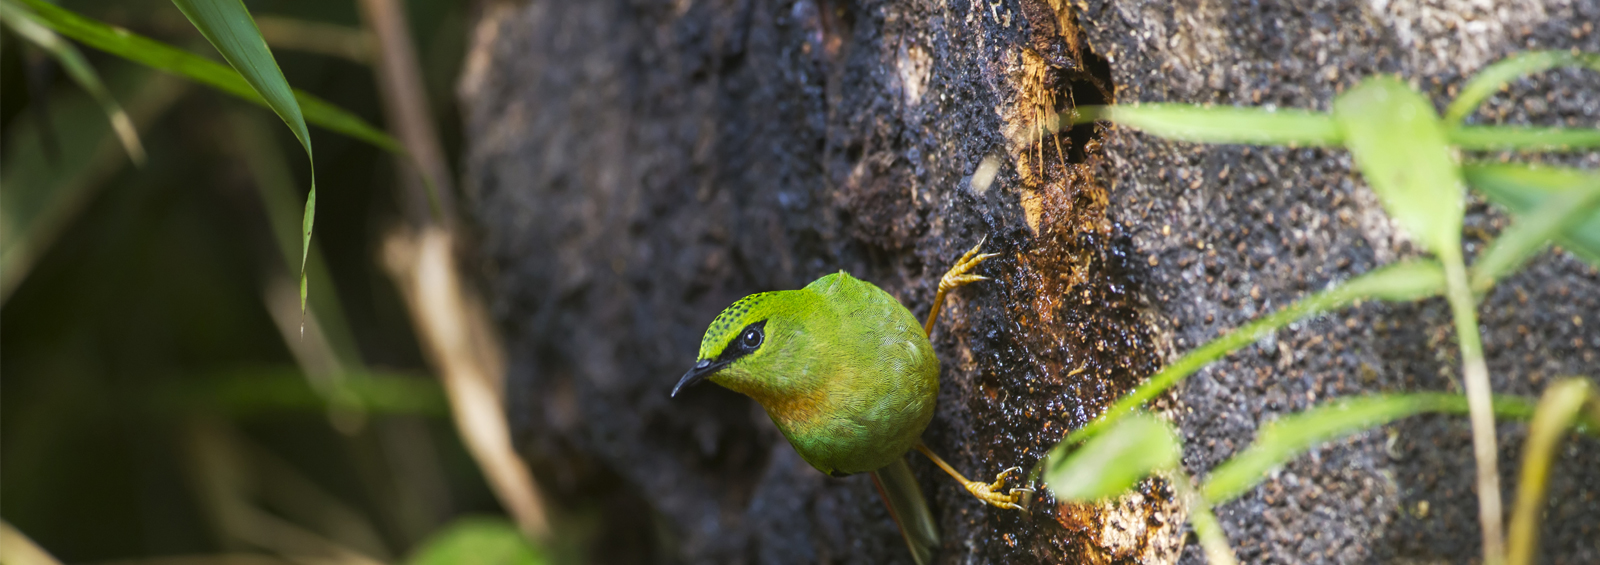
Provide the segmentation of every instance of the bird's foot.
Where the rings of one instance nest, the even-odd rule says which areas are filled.
[[[1012,467],[1001,472],[993,483],[984,483],[976,481],[965,481],[964,486],[973,496],[993,506],[1027,512],[1026,505],[1030,497],[1024,497],[1034,492],[1032,488],[1020,487],[1013,488],[1002,494],[1008,475],[1021,471],[1021,467]]]
[[[997,253],[979,253],[987,237],[961,257],[951,269],[944,274],[939,283],[938,290],[942,292],[947,292],[964,285],[989,279],[983,276],[967,273],[980,263],[987,259],[997,256]]]

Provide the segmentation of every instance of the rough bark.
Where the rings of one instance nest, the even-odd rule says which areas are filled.
[[[1335,94],[1366,75],[1397,72],[1443,103],[1470,72],[1508,53],[1528,47],[1600,50],[1596,3],[1304,2],[1205,3],[1012,1],[872,2],[659,1],[487,3],[460,88],[468,135],[465,188],[479,223],[510,359],[507,393],[522,450],[542,483],[568,510],[604,524],[590,555],[601,561],[909,563],[909,557],[866,477],[827,478],[802,462],[752,401],[711,386],[671,401],[666,392],[693,360],[700,334],[720,309],[748,292],[796,287],[839,268],[876,283],[922,315],[944,268],[982,237],[1001,255],[979,270],[995,280],[958,291],[932,337],[944,365],[938,412],[924,439],[972,477],[1035,463],[1050,446],[1173,356],[1312,291],[1418,252],[1386,217],[1341,150],[1183,145],[1112,126],[1039,134],[1057,110],[1109,101],[1179,101],[1328,109]],[[1218,513],[1245,561],[1327,562],[1472,559],[1478,544],[1469,435],[1464,418],[1421,417],[1319,448]],[[1260,424],[1337,396],[1377,391],[1460,390],[1447,305],[1435,299],[1412,305],[1371,304],[1300,323],[1197,374],[1157,406],[1182,426],[1187,470],[1199,475],[1250,442]],[[1064,506],[1045,498],[1027,515],[980,506],[924,460],[912,458],[945,534],[941,562],[1198,562],[1169,489],[1156,482],[1112,505]],[[1534,395],[1552,376],[1592,372],[1600,343],[1600,275],[1568,253],[1546,254],[1492,292],[1481,308],[1496,392]],[[1543,550],[1550,562],[1600,561],[1600,442],[1580,438],[1556,466]],[[1600,77],[1558,71],[1520,83],[1488,104],[1477,120],[1594,127],[1600,115]],[[1506,215],[1476,203],[1468,219],[1469,252],[1506,225]],[[1503,483],[1510,501],[1522,426],[1503,424]],[[1600,157],[1590,152],[1558,159],[1594,169]]]

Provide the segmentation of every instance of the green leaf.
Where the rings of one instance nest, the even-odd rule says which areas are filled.
[[[65,41],[37,20],[36,16],[29,10],[8,0],[0,0],[0,19],[20,35],[52,55],[72,79],[98,102],[127,154],[136,165],[142,166],[146,158],[144,150],[132,120],[106,88],[97,73],[75,46]]]
[[[1392,78],[1374,78],[1364,81],[1335,99],[1333,115],[1359,168],[1390,214],[1424,245],[1447,262],[1460,255],[1460,236],[1464,198],[1463,183],[1445,136],[1430,102],[1401,82]]]
[[[1090,501],[1115,496],[1129,489],[1151,473],[1176,468],[1180,457],[1180,446],[1177,434],[1170,424],[1151,415],[1142,412],[1123,419],[1115,426],[1069,453],[1052,453],[1044,464],[1044,481],[1057,498],[1064,501]]]
[[[1464,150],[1493,150],[1512,149],[1530,151],[1570,150],[1584,148],[1600,147],[1600,129],[1555,128],[1500,126],[1459,126],[1447,130],[1446,134],[1452,144]]]
[[[1588,53],[1573,53],[1569,51],[1536,51],[1516,54],[1484,68],[1463,86],[1460,95],[1450,104],[1443,120],[1453,125],[1459,123],[1474,111],[1489,96],[1504,84],[1517,77],[1562,66],[1581,66],[1600,71],[1600,55]]]
[[[306,307],[307,281],[304,271],[305,255],[314,223],[316,186],[314,159],[306,120],[367,141],[396,153],[404,154],[398,143],[353,115],[307,94],[290,88],[246,9],[239,0],[173,0],[178,7],[234,68],[229,69],[212,61],[156,41],[83,17],[40,0],[20,0],[39,16],[38,21],[60,33],[94,47],[151,67],[179,74],[273,109],[290,128],[302,145],[312,163],[312,176],[305,215],[300,279],[302,310]]]
[[[1423,413],[1467,414],[1469,410],[1467,399],[1461,395],[1441,393],[1415,393],[1409,394],[1374,395],[1344,398],[1297,414],[1290,415],[1264,425],[1250,447],[1212,470],[1202,490],[1204,497],[1213,504],[1223,503],[1253,488],[1272,470],[1315,445],[1330,441],[1402,418]],[[1498,417],[1526,420],[1534,414],[1533,403],[1527,399],[1513,396],[1502,396],[1493,398],[1493,412]],[[1600,422],[1585,420],[1582,432],[1592,435],[1600,431]]]
[[[1582,220],[1600,214],[1600,175],[1588,175],[1591,182],[1552,194],[1530,213],[1519,215],[1508,229],[1501,233],[1472,266],[1470,277],[1474,292],[1486,292],[1499,279],[1514,271],[1535,254],[1544,248],[1553,237]]]
[[[406,565],[541,565],[550,561],[545,553],[528,542],[512,523],[502,518],[469,517],[457,519],[422,543],[420,548],[406,560]]]
[[[1295,457],[1312,446],[1424,411],[1433,405],[1433,399],[1401,396],[1373,396],[1340,400],[1271,422],[1262,427],[1254,443],[1246,450],[1218,466],[1210,474],[1202,490],[1205,498],[1214,504],[1227,501],[1252,488],[1272,469]]]
[[[287,124],[310,156],[312,152],[311,140],[299,106],[288,83],[250,14],[240,0],[171,0],[179,9],[225,59]]]
[[[1467,164],[1462,170],[1470,185],[1496,203],[1519,215],[1531,214],[1548,200],[1558,194],[1592,185],[1596,182],[1597,173],[1588,171],[1556,167],[1537,167],[1515,164],[1478,164]],[[1556,241],[1591,264],[1600,267],[1600,211],[1592,211],[1586,217],[1575,220],[1555,237]]]
[[[302,145],[310,162],[311,180],[304,213],[300,281],[301,310],[305,311],[308,293],[305,266],[314,224],[316,192],[314,153],[306,124],[295,96],[254,21],[241,0],[172,0],[177,7],[267,104],[288,126]]]
[[[1281,310],[1260,318],[1202,345],[1188,353],[1121,398],[1099,418],[1068,435],[1049,455],[1058,458],[1061,451],[1089,439],[1206,365],[1238,349],[1256,342],[1295,321],[1341,308],[1359,299],[1372,298],[1394,301],[1410,301],[1439,294],[1445,287],[1443,268],[1431,261],[1415,261],[1392,264],[1375,270],[1329,290],[1306,297]]]
[[[348,370],[358,370],[365,365],[339,295],[330,278],[327,263],[314,241],[308,250],[302,247],[304,205],[288,158],[273,135],[277,120],[269,121],[262,113],[242,108],[237,108],[226,112],[241,154],[251,173],[276,248],[280,253],[285,270],[291,273],[305,252],[306,286],[329,290],[308,296],[307,324],[314,321],[338,365]],[[339,388],[339,379],[329,381],[333,388]]]
[[[1127,105],[1093,106],[1079,108],[1073,122],[1084,123],[1105,119],[1166,138],[1195,142],[1220,143],[1279,144],[1307,146],[1332,146],[1341,143],[1341,133],[1328,115],[1298,110],[1279,110],[1226,106],[1200,106],[1170,103],[1148,103]]]
[[[38,17],[37,21],[62,35],[94,48],[155,69],[179,75],[256,104],[266,105],[266,101],[233,69],[212,60],[104,23],[89,19],[41,0],[16,0],[32,10]],[[293,90],[306,122],[364,141],[393,153],[402,154],[404,150],[396,140],[353,114],[306,92]]]
[[[314,181],[311,190],[308,194],[303,215],[302,228],[302,240],[300,263],[300,289],[299,289],[302,311],[305,309],[308,296],[307,279],[305,272],[306,259],[309,255],[311,238],[313,229],[316,197]]]

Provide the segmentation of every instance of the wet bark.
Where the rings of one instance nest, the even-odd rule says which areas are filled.
[[[481,232],[490,286],[511,359],[506,391],[520,447],[543,486],[575,521],[599,524],[587,550],[595,561],[905,563],[910,558],[867,477],[827,478],[804,464],[752,401],[712,386],[669,400],[667,391],[693,360],[700,335],[721,308],[749,292],[797,287],[839,268],[878,284],[923,316],[943,269],[980,239],[1000,255],[978,271],[995,279],[956,292],[932,338],[944,366],[938,412],[924,439],[970,477],[1033,465],[1051,445],[1177,354],[1308,293],[1418,252],[1384,215],[1343,151],[1178,144],[1117,127],[1051,129],[1054,114],[1079,103],[1174,101],[1327,109],[1336,93],[1372,73],[1399,73],[1442,103],[1474,69],[1527,47],[1600,50],[1595,3],[1478,7],[1468,3],[1265,2],[1174,7],[1164,2],[961,1],[657,1],[486,3],[460,87],[468,136],[464,189]],[[1462,418],[1422,417],[1322,447],[1217,512],[1245,561],[1334,562],[1472,558],[1478,543],[1468,427]],[[1157,404],[1184,432],[1186,469],[1199,475],[1250,442],[1260,424],[1337,396],[1370,391],[1460,390],[1448,307],[1437,299],[1413,305],[1370,304],[1298,324],[1199,373]],[[1043,498],[1028,515],[981,506],[919,456],[912,459],[946,539],[940,562],[1199,562],[1170,489],[1156,482],[1112,505],[1068,506]],[[1592,371],[1600,345],[1600,275],[1569,253],[1545,255],[1491,293],[1481,308],[1496,392],[1535,395],[1550,377]],[[1543,552],[1550,562],[1600,561],[1600,442],[1581,438],[1556,467]],[[1600,77],[1559,71],[1519,83],[1487,104],[1476,120],[1593,127],[1600,119]],[[1477,246],[1506,225],[1507,216],[1480,203],[1469,209],[1468,241]],[[1522,426],[1503,424],[1501,470],[1509,501]],[[1594,169],[1600,157],[1590,152],[1555,159]]]

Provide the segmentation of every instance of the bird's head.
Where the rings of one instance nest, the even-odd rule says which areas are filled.
[[[708,379],[733,390],[747,394],[770,383],[757,382],[775,372],[767,370],[776,367],[782,357],[783,342],[790,338],[786,301],[795,291],[754,294],[739,300],[721,312],[711,324],[704,335],[695,364],[680,380],[671,392],[674,397],[684,388]]]

